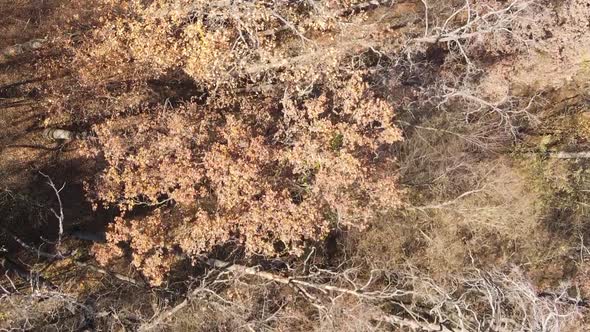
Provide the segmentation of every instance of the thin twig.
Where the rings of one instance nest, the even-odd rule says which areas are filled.
[[[306,37],[292,24],[279,14],[275,11],[273,9],[272,14],[274,16],[282,22],[288,27],[299,37],[303,40],[311,43],[315,43],[312,40]]]
[[[424,36],[425,38],[428,36],[429,30],[429,16],[428,18],[429,12],[429,8],[428,4],[426,0],[422,0],[423,5],[424,3],[425,11],[425,29]]]
[[[19,245],[37,255],[38,258],[43,257],[53,259],[60,257],[64,257],[60,254],[51,254],[34,248],[21,239],[7,228],[4,226],[0,225],[0,228],[7,234],[15,240]]]
[[[64,230],[63,226],[64,218],[63,206],[60,194],[65,187],[66,183],[64,182],[60,189],[57,188],[51,178],[47,175],[42,172],[38,172],[47,179],[47,183],[53,190],[57,198],[59,206],[59,214],[52,208],[50,209],[58,221],[58,237],[56,245],[56,250],[60,255],[61,244]]]
[[[106,270],[93,265],[75,260],[72,261],[78,266],[87,268],[95,272],[107,275],[128,283],[138,286],[145,286],[145,283],[143,281],[139,281],[121,274]]]
[[[419,210],[440,209],[447,208],[447,207],[456,203],[460,200],[466,197],[483,191],[485,189],[482,188],[478,189],[465,192],[453,199],[442,203],[422,206],[409,207],[408,209],[413,210]]]

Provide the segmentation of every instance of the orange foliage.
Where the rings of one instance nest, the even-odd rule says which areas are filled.
[[[132,1],[127,5],[111,4],[116,10],[103,18],[104,26],[92,34],[76,57],[81,81],[91,88],[111,81],[155,79],[166,73],[181,71],[210,93],[205,103],[188,102],[178,105],[136,107],[124,117],[121,113],[93,126],[98,138],[87,146],[86,154],[104,161],[105,168],[97,179],[88,185],[89,196],[97,203],[117,206],[121,213],[109,230],[108,244],[94,247],[96,256],[102,264],[122,255],[120,245],[126,243],[130,248],[134,263],[155,285],[160,283],[179,253],[193,257],[229,240],[240,242],[249,254],[302,254],[306,242],[321,240],[332,227],[365,227],[377,214],[400,205],[399,191],[387,151],[390,145],[401,140],[401,133],[393,122],[394,110],[386,101],[379,98],[366,81],[369,73],[362,68],[343,68],[340,64],[357,45],[349,42],[345,48],[326,51],[325,63],[313,61],[314,51],[285,62],[287,45],[300,35],[280,40],[273,34],[265,38],[266,31],[282,27],[287,18],[311,29],[327,31],[331,26],[326,18],[315,20],[314,11],[302,16],[298,7],[283,6],[280,15],[272,7],[239,2],[238,7],[218,9],[201,1],[157,2]],[[127,217],[139,207],[154,209],[147,217]],[[235,90],[240,86],[253,86],[254,90]],[[300,92],[304,83],[314,91]],[[306,51],[296,47],[288,52]]]

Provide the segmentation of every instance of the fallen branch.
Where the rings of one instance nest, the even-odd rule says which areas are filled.
[[[319,291],[324,294],[333,293],[346,294],[361,298],[372,300],[383,299],[389,299],[406,294],[406,291],[397,290],[390,294],[382,295],[382,292],[366,292],[361,289],[352,289],[329,285],[315,283],[302,280],[296,278],[280,276],[266,271],[261,271],[255,267],[249,267],[231,263],[215,259],[211,259],[207,262],[212,267],[225,270],[237,275],[247,275],[257,277],[269,281],[291,286],[295,286],[301,290],[304,294],[309,294],[305,289],[313,289]],[[429,331],[441,331],[448,332],[452,331],[440,324],[419,321],[389,314],[381,317],[377,320],[383,321],[396,326],[409,327],[416,330]],[[196,288],[181,302],[177,305],[160,313],[157,317],[150,322],[141,326],[138,330],[143,332],[152,330],[164,322],[178,312],[189,305],[191,300],[204,288]],[[311,297],[310,301],[316,298]]]
[[[190,302],[190,301],[196,294],[198,288],[191,293],[191,295],[186,298],[180,303],[172,308],[161,313],[157,317],[147,324],[143,324],[139,327],[138,331],[140,332],[151,331],[164,322],[169,318],[175,315],[179,311],[186,307]]]
[[[73,260],[74,264],[78,265],[76,266],[87,268],[95,272],[107,275],[115,278],[122,281],[132,284],[136,286],[140,286],[142,287],[146,285],[143,281],[138,281],[134,279],[118,273],[109,271],[98,267],[91,264],[86,263],[75,260]]]
[[[443,202],[438,204],[426,205],[424,206],[408,207],[409,210],[420,210],[420,211],[432,209],[442,209],[447,207],[456,203],[460,200],[466,197],[480,192],[484,190],[485,189],[476,189],[478,190],[473,190],[465,192],[453,199],[449,201]]]
[[[548,151],[540,151],[537,149],[530,149],[519,152],[521,155],[532,156],[536,155],[541,156],[545,156],[550,158],[561,159],[590,159],[590,151],[571,152],[559,151],[550,150]]]
[[[42,257],[50,259],[51,261],[56,260],[61,260],[72,257],[76,252],[78,250],[64,254],[61,253],[53,254],[36,249],[29,245],[5,227],[0,225],[0,228],[15,240],[19,245],[37,255],[37,257]],[[122,281],[138,286],[145,286],[144,281],[138,281],[134,279],[118,273],[109,271],[87,263],[72,259],[73,263],[80,267],[87,268],[95,272],[107,275]],[[23,274],[21,270],[14,270],[18,276],[24,278],[27,274]],[[2,260],[0,265],[8,264],[13,267],[15,265],[10,265],[10,262],[6,263]]]
[[[51,254],[34,248],[28,244],[3,225],[0,225],[0,229],[2,229],[6,234],[14,239],[19,245],[37,255],[37,258],[42,257],[48,258],[51,259],[55,259],[56,257],[60,257],[60,255],[55,254]]]
[[[0,266],[7,272],[11,272],[15,275],[24,280],[30,283],[34,290],[44,286],[50,289],[58,289],[53,284],[43,277],[38,273],[31,271],[25,267],[18,263],[12,260],[7,257],[0,257]]]
[[[550,156],[554,158],[561,159],[589,159],[590,157],[590,151],[574,152],[569,152],[560,151],[551,153],[550,152]]]
[[[432,331],[449,332],[453,331],[441,324],[426,323],[408,319],[393,315],[385,315],[377,319],[395,326],[405,327],[409,328],[413,330],[422,331]]]
[[[208,263],[212,266],[229,271],[233,273],[256,276],[268,280],[287,285],[293,284],[317,290],[325,294],[332,292],[356,296],[361,298],[374,299],[390,299],[395,297],[404,295],[406,292],[403,292],[385,295],[381,295],[381,292],[368,292],[355,289],[356,290],[336,286],[313,283],[290,277],[285,277],[263,271],[259,271],[259,269],[255,267],[248,267],[214,259],[210,259]]]

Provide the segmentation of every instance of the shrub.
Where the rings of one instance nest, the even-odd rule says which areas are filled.
[[[108,250],[99,246],[94,250],[103,263],[122,253],[116,247],[121,242],[128,242],[133,252],[134,262],[156,285],[162,281],[162,275],[174,261],[172,252],[178,247],[191,257],[210,250],[213,246],[234,238],[245,245],[246,252],[273,255],[282,253],[301,254],[306,241],[323,239],[330,227],[342,225],[363,228],[376,214],[400,204],[399,192],[386,158],[376,157],[381,149],[402,139],[400,132],[393,124],[394,111],[387,103],[375,97],[359,74],[343,80],[315,98],[300,101],[296,98],[283,99],[282,107],[270,107],[248,111],[252,100],[235,98],[233,106],[246,112],[231,112],[211,106],[201,106],[191,103],[172,109],[161,107],[146,110],[144,114],[107,121],[95,127],[98,142],[88,146],[88,154],[105,159],[107,166],[97,180],[87,188],[95,194],[94,201],[118,206],[122,214],[110,228]],[[146,218],[130,220],[124,217],[135,208],[142,206],[160,206],[166,202],[175,202],[174,213],[155,210]]]

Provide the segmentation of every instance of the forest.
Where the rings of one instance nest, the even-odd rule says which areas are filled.
[[[444,331],[590,331],[590,2],[581,0],[0,0],[0,331]]]

